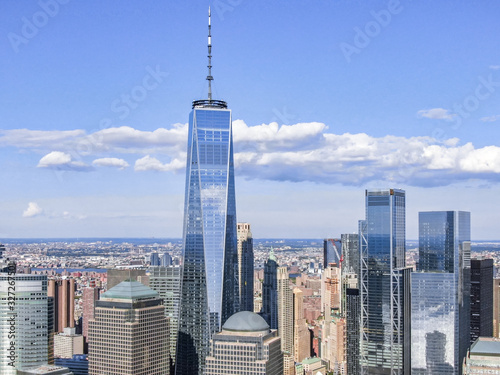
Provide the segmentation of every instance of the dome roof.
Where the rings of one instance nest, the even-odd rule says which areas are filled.
[[[221,329],[228,331],[249,332],[269,331],[269,326],[265,320],[259,315],[255,313],[248,311],[242,311],[232,315],[225,323]]]
[[[120,283],[101,295],[101,298],[135,300],[153,298],[158,298],[158,293],[143,284],[136,281],[127,280]]]

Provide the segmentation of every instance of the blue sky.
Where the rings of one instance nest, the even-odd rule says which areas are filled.
[[[407,190],[407,238],[417,238],[418,210],[471,210],[473,239],[498,239],[500,180],[500,3],[493,0],[394,1],[314,0],[259,1],[237,0],[193,1],[87,1],[61,0],[15,1],[0,1],[0,169],[3,177],[0,189],[0,237],[181,237],[182,231],[187,125],[192,100],[206,98],[207,8],[212,7],[214,97],[226,100],[233,112],[238,221],[251,222],[254,237],[322,238],[357,231],[357,220],[364,218],[364,189],[397,187]]]

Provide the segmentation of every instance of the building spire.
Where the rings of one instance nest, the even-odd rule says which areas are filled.
[[[213,79],[211,72],[212,65],[211,64],[211,49],[212,45],[211,40],[211,14],[210,7],[209,5],[208,16],[208,67],[208,74],[206,78],[208,82],[208,100],[211,101],[212,99],[211,82]]]

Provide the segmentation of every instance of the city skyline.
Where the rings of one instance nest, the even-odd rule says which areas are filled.
[[[233,111],[238,221],[252,223],[254,238],[327,238],[357,231],[357,220],[364,216],[363,189],[397,187],[407,191],[407,239],[417,239],[419,210],[464,210],[473,213],[472,238],[478,240],[498,239],[491,203],[498,195],[500,166],[499,123],[500,49],[493,37],[500,31],[494,15],[500,6],[491,0],[477,4],[447,1],[438,4],[411,1],[369,2],[334,1],[312,3],[300,1],[254,2],[218,0],[196,5],[179,2],[148,4],[147,8],[131,1],[81,4],[68,1],[48,0],[30,3],[1,3],[0,24],[4,91],[0,102],[2,171],[0,237],[181,237],[187,118],[190,103],[206,94],[206,9],[211,3],[213,15],[215,97],[226,100]]]

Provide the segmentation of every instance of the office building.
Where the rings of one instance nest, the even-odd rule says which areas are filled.
[[[48,365],[42,365],[40,366],[25,368],[17,372],[17,375],[76,375],[72,371],[65,367],[60,366]]]
[[[68,279],[67,278],[56,280],[52,279],[48,281],[48,296],[53,298],[54,302],[54,330],[59,333],[63,332],[63,329],[67,327],[73,328],[75,325],[74,313],[75,307],[75,279]]]
[[[262,315],[263,317],[269,325],[271,329],[278,329],[278,277],[277,275],[278,265],[272,248],[268,259],[264,265],[264,276],[262,288]]]
[[[471,276],[470,293],[471,309],[470,322],[471,344],[475,342],[480,336],[485,337],[493,337],[493,268],[494,270],[493,259],[476,258],[471,260]]]
[[[214,335],[210,344],[210,353],[206,360],[206,366],[205,375],[283,375],[283,356],[281,352],[281,346],[280,339],[275,330],[270,330],[269,326],[262,317],[252,312],[242,311],[231,316],[224,324],[221,332]]]
[[[359,289],[353,288],[346,288],[346,295],[346,345],[345,349],[346,355],[346,362],[347,374],[360,374],[360,339],[360,311],[361,303]]]
[[[155,252],[152,252],[150,255],[150,265],[151,267],[160,266],[160,261],[159,254]]]
[[[169,329],[169,348],[172,369],[175,362],[176,352],[178,320],[181,284],[180,286],[181,274],[182,274],[180,266],[171,266],[165,267],[161,266],[151,268],[150,273],[150,288],[158,292],[160,298],[162,298],[164,302],[164,309],[165,315],[168,319]]]
[[[277,294],[278,302],[277,306],[278,316],[278,333],[281,339],[281,347],[283,354],[283,374],[288,375],[292,374],[295,354],[294,349],[294,297],[293,292],[290,286],[290,282],[287,267],[278,267],[277,272]]]
[[[209,84],[208,99],[194,101],[189,120],[184,222],[183,272],[176,369],[176,375],[185,375],[202,374],[209,344],[212,335],[220,330],[223,323],[239,309],[239,286],[237,280],[237,245],[234,167],[231,112],[223,100],[212,100],[211,85],[211,25],[209,12],[209,58],[207,79]]]
[[[254,282],[254,259],[252,234],[250,230],[250,224],[246,223],[237,223],[237,237],[238,241],[237,245],[238,263],[238,278],[240,294],[240,311],[249,311],[253,312],[254,308],[254,288],[253,290]]]
[[[342,247],[340,239],[329,238],[324,240],[323,253],[323,268],[326,269],[330,263],[334,263],[338,266],[342,258]]]
[[[294,351],[294,358],[295,362],[300,362],[310,356],[311,352],[311,347],[310,336],[307,323],[304,317],[303,294],[302,290],[298,288],[293,288],[293,318],[294,328],[293,333],[294,345],[293,343]]]
[[[89,375],[119,374],[124,375],[169,375],[169,350],[168,323],[164,313],[163,300],[159,297],[157,292],[136,281],[124,281],[101,295],[101,299],[96,302],[94,319],[89,321]]]
[[[162,256],[160,260],[160,266],[165,267],[172,266],[173,264],[172,258],[170,254],[166,252],[162,255]]]
[[[366,210],[366,219],[360,222],[360,232],[359,236],[361,257],[360,271],[361,311],[361,372],[367,374],[410,374],[410,339],[409,314],[410,308],[409,271],[405,269],[405,191],[397,189],[367,190],[365,194]]]
[[[76,354],[84,354],[84,339],[83,335],[76,334],[75,328],[68,328],[64,328],[63,332],[58,334],[54,336],[54,357],[61,358],[72,358]]]
[[[146,269],[107,269],[107,290],[111,289],[122,282],[128,280],[136,280],[146,286],[150,285],[149,284],[149,279],[146,275]]]
[[[495,278],[493,282],[493,336],[499,338],[500,336],[500,279]]]
[[[19,274],[13,274],[1,273],[0,279],[0,375],[15,375],[17,370],[45,365],[48,363],[48,342],[49,330],[48,321],[49,307],[47,293],[47,276],[43,275]],[[14,285],[16,290],[11,290]]]
[[[500,375],[500,341],[498,338],[486,337],[479,337],[472,345],[468,351],[463,364],[463,375],[482,375],[486,374],[493,375]]]
[[[470,343],[470,213],[459,211],[419,212],[419,259],[416,272],[412,273],[412,295],[411,328],[412,350],[412,374],[461,374],[462,361]]]
[[[95,286],[95,281],[90,281],[89,286],[83,289],[83,308],[82,315],[83,313],[82,326],[82,331],[83,335],[87,340],[88,334],[88,322],[94,318],[95,302],[99,299],[100,289]]]
[[[88,375],[88,359],[87,355],[74,355],[70,358],[55,358],[55,365],[65,367],[69,369],[74,375]]]
[[[349,273],[356,276],[357,279],[359,279],[360,273],[360,263],[359,240],[359,234],[341,234],[341,242],[343,259],[342,266],[342,273],[344,274]],[[352,286],[357,288],[358,284],[356,282],[356,286]]]

